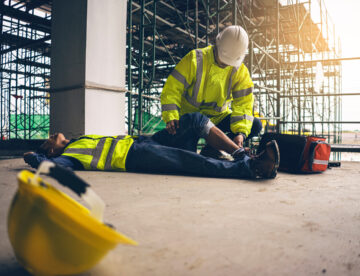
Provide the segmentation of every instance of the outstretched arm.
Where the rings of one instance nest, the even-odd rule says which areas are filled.
[[[63,155],[53,158],[48,158],[43,154],[39,154],[32,152],[26,152],[28,153],[24,153],[24,161],[32,167],[37,169],[41,162],[45,161],[45,160],[56,163],[56,164],[75,170],[83,170],[83,167],[80,162],[79,163],[76,159],[66,156],[61,156]]]

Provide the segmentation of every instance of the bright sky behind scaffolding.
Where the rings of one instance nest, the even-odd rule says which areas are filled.
[[[360,57],[360,34],[359,30],[360,26],[360,0],[325,0],[325,4],[334,23],[336,32],[341,39],[342,53],[342,57]],[[356,60],[352,61],[342,61],[342,93],[349,93],[360,92],[360,60]],[[358,96],[343,96],[343,121],[360,121],[360,95]],[[360,130],[360,124],[355,125],[345,124],[343,126],[343,130]]]

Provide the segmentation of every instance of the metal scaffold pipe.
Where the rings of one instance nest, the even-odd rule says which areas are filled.
[[[276,4],[276,43],[277,63],[276,72],[277,76],[276,81],[277,90],[276,92],[280,91],[281,87],[281,79],[280,50],[279,48],[280,44],[280,3],[276,0],[275,0]],[[280,99],[279,94],[277,94],[276,103],[276,116],[280,118],[280,106],[281,102]],[[276,126],[276,130],[279,134],[280,132],[280,120],[277,120]],[[273,92],[275,92],[274,89]]]
[[[199,28],[199,24],[198,11],[199,13],[198,4],[198,0],[195,0],[195,47],[197,50],[198,46],[199,29],[198,26]]]
[[[237,25],[237,0],[232,0],[232,23],[233,25]]]
[[[127,77],[128,90],[132,92],[132,30],[133,32],[132,23],[132,0],[128,0],[128,34],[127,32],[128,37],[127,46],[128,52],[127,63],[128,73]],[[132,118],[132,93],[128,93],[128,134],[131,135],[133,134],[133,130],[132,125],[133,125]]]
[[[143,104],[142,97],[144,85],[143,77],[144,75],[143,69],[144,71],[144,20],[145,0],[140,0],[140,11],[139,42],[139,74],[138,105],[138,134],[140,135],[142,131],[142,127],[143,121],[142,123],[143,115]]]

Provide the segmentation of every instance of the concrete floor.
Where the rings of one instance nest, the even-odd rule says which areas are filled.
[[[92,270],[84,275],[339,275],[360,275],[360,163],[343,163],[341,168],[330,170],[320,175],[293,175],[280,173],[274,181],[250,181],[231,179],[218,179],[191,177],[121,173],[78,172],[80,176],[89,181],[107,204],[105,220],[115,225],[117,229],[135,239],[141,244],[137,247],[119,246]],[[21,159],[0,160],[0,275],[28,275],[16,262],[7,237],[6,218],[9,205],[17,186],[15,178],[20,169],[27,168]]]

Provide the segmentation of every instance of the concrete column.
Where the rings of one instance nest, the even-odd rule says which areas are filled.
[[[74,1],[66,0],[53,0],[52,15],[51,82],[50,123],[50,133],[62,132],[69,138],[85,134],[115,135],[124,134],[125,130],[125,72],[126,44],[126,1],[112,0],[78,0]]]

